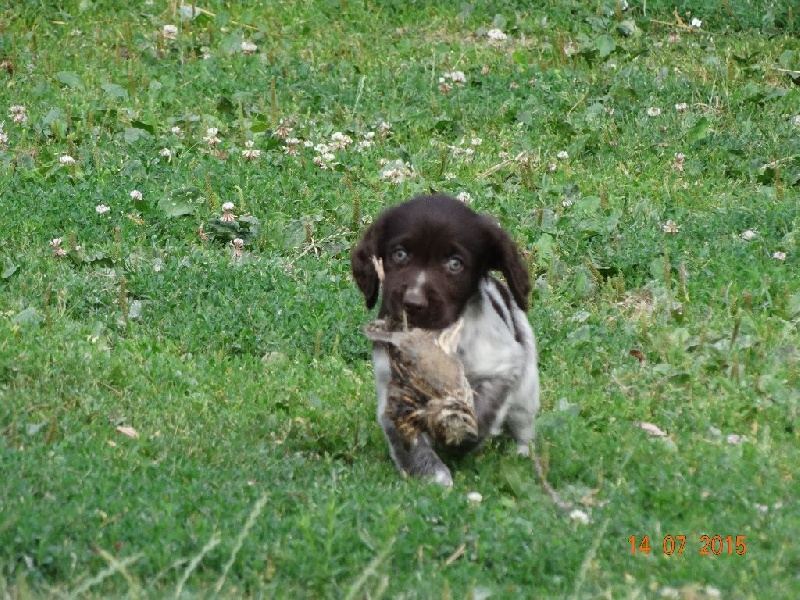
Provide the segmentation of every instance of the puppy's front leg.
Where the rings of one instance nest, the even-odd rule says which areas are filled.
[[[429,478],[444,486],[451,486],[453,482],[450,471],[434,451],[430,438],[424,434],[420,434],[410,443],[401,435],[392,419],[386,413],[386,408],[391,380],[391,370],[388,356],[385,349],[376,344],[373,349],[373,361],[375,373],[377,398],[378,402],[377,413],[378,421],[386,438],[392,458],[399,470],[412,476],[423,478]]]
[[[482,440],[489,436],[494,436],[499,434],[508,409],[507,400],[511,384],[503,378],[495,378],[481,381],[473,386],[475,397],[475,410],[480,439]]]
[[[380,422],[387,440],[392,458],[400,471],[414,477],[430,479],[443,486],[452,486],[453,482],[451,474],[448,468],[437,455],[432,446],[430,438],[425,434],[420,434],[410,443],[403,438],[390,418],[383,417]]]

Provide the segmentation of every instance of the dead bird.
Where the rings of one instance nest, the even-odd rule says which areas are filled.
[[[461,318],[448,328],[441,330],[430,330],[418,328],[401,328],[394,330],[384,319],[378,319],[364,329],[366,335],[371,341],[385,343],[390,362],[391,378],[384,415],[392,420],[407,445],[414,445],[419,436],[427,434],[435,445],[452,448],[478,443],[478,425],[474,410],[474,395],[466,377],[464,367],[456,352],[463,322]]]

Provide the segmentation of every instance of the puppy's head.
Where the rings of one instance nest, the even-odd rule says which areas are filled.
[[[385,276],[380,315],[401,321],[404,311],[411,326],[432,329],[446,328],[457,320],[470,297],[476,293],[481,279],[492,269],[503,273],[516,303],[525,311],[530,287],[527,271],[510,237],[489,217],[476,213],[461,202],[445,195],[418,197],[384,211],[367,231],[352,255],[352,271],[357,284],[364,295],[367,307],[372,308],[378,301],[380,282],[372,260],[373,256],[382,260]]]

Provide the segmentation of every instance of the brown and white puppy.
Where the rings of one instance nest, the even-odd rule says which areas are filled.
[[[445,195],[418,197],[384,211],[369,228],[351,256],[353,274],[369,308],[374,307],[381,295],[379,316],[401,323],[405,312],[409,326],[430,329],[444,329],[463,317],[464,323],[458,346],[458,353],[473,391],[480,441],[505,429],[517,443],[519,453],[526,454],[534,434],[533,419],[539,405],[539,383],[535,337],[526,315],[530,285],[528,273],[510,236],[490,217],[476,213],[461,202]],[[385,345],[374,343],[373,355],[378,403],[378,420],[386,436],[392,457],[399,469],[411,475],[429,478],[443,485],[452,485],[452,475],[438,455],[430,437],[423,434],[410,443],[401,436],[391,419],[384,414],[392,375]],[[372,257],[382,260],[384,270],[383,293],[379,294],[380,282]],[[493,277],[491,271],[503,273],[506,284]],[[474,448],[473,444],[468,447],[444,448],[449,451],[464,451]]]

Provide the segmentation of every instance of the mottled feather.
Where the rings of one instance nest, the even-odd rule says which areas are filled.
[[[478,424],[475,416],[473,392],[466,378],[463,365],[456,352],[463,320],[443,330],[431,330],[416,328],[396,330],[384,320],[376,320],[365,328],[365,334],[374,341],[385,345],[389,357],[392,375],[385,412],[408,443],[412,443],[420,434],[428,434],[435,444],[453,447],[478,440]]]

